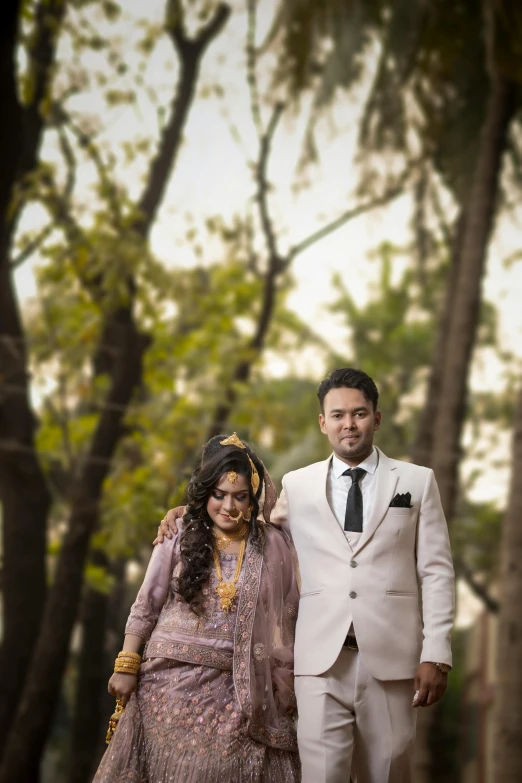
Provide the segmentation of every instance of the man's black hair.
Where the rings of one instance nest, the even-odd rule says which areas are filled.
[[[339,368],[330,372],[328,376],[320,383],[317,393],[321,408],[322,413],[324,414],[324,400],[326,395],[331,389],[342,388],[350,388],[357,389],[362,392],[367,401],[371,403],[375,412],[378,406],[378,401],[379,395],[377,387],[372,378],[362,371],[354,368]]]

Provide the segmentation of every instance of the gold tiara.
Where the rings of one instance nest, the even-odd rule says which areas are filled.
[[[251,467],[251,482],[254,493],[256,495],[260,484],[260,478],[255,465],[247,452],[247,456]],[[220,445],[226,446],[231,445],[244,449],[246,449],[245,444],[238,438],[236,431],[232,435],[220,442]]]
[[[245,444],[239,439],[235,431],[233,434],[224,440],[220,441],[220,445],[224,445],[225,446],[229,445],[233,445],[238,447],[244,449],[246,448]]]

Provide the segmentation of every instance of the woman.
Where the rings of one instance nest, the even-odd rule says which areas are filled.
[[[115,671],[109,683],[109,691],[127,705],[94,779],[95,783],[289,783],[300,780],[295,731],[292,717],[295,701],[293,686],[293,641],[298,601],[293,549],[285,534],[267,523],[275,498],[275,489],[260,459],[236,435],[213,438],[205,448],[201,462],[187,487],[188,505],[177,534],[154,549],[146,575],[127,622],[124,646],[116,661]],[[141,665],[138,650],[146,642]]]

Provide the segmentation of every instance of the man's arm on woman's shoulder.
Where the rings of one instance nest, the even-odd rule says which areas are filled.
[[[283,482],[283,488],[271,513],[270,518],[271,523],[289,532],[289,512],[288,501],[286,491]]]
[[[177,520],[182,518],[184,515],[186,510],[186,506],[180,506],[169,510],[159,525],[156,539],[153,541],[153,545],[162,544],[165,536],[169,539],[178,532],[178,524]]]

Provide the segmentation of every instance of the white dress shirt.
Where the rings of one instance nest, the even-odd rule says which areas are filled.
[[[340,526],[344,530],[346,508],[348,493],[352,483],[351,477],[341,475],[350,467],[334,454],[329,467],[327,481],[327,498],[330,506]],[[378,466],[379,458],[377,450],[373,448],[371,454],[361,463],[357,467],[363,469],[366,473],[359,482],[362,493],[363,503],[363,531],[369,518],[372,509],[375,483],[375,477]],[[344,531],[348,538],[354,534],[350,531]]]

